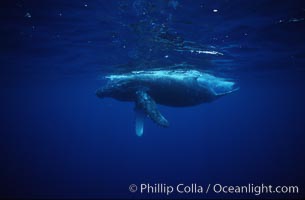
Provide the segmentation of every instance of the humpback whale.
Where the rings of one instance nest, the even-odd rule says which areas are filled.
[[[149,118],[157,124],[163,127],[168,127],[169,123],[157,108],[157,104],[175,107],[194,106],[202,103],[211,102],[221,97],[238,90],[234,81],[223,78],[217,77],[211,74],[202,72],[197,70],[152,70],[148,71],[135,71],[127,73],[110,75],[105,77],[108,81],[105,86],[101,87],[96,91],[96,95],[100,98],[110,97],[122,101],[128,101],[135,102],[135,110],[136,116],[135,125],[136,133],[139,137],[143,134],[144,120],[145,116]]]

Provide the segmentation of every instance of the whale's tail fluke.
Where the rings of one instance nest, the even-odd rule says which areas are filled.
[[[219,97],[227,95],[237,91],[241,88],[237,87],[229,91],[220,93],[217,94],[217,97]]]

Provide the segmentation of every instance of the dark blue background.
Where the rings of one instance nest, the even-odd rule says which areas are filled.
[[[304,197],[305,163],[305,104],[305,4],[300,1],[195,1],[178,0],[177,8],[172,1],[50,1],[1,1],[0,12],[0,57],[1,61],[0,76],[1,89],[0,120],[0,197],[57,198],[167,198],[163,195],[144,195],[128,192],[128,186],[133,183],[163,183],[176,185],[181,182],[187,184],[196,183],[204,185],[218,183],[225,185],[270,184],[275,185],[299,185],[300,195],[280,194],[261,196],[275,198]],[[160,128],[147,119],[143,137],[137,137],[134,131],[134,103],[124,103],[109,99],[98,99],[95,95],[95,90],[106,82],[98,77],[112,72],[151,68],[150,63],[169,65],[188,61],[196,68],[234,79],[240,86],[240,90],[213,103],[187,108],[175,108],[160,106],[161,111],[171,124],[169,129]],[[204,49],[222,52],[224,56],[206,55],[194,55],[186,52],[180,54],[169,49],[165,50],[152,43],[155,53],[149,54],[145,51],[149,45],[151,28],[148,24],[148,17],[160,24],[164,23],[172,32],[187,40],[194,41]],[[175,194],[169,197],[188,198],[228,198],[257,197],[252,195],[211,194],[181,195]],[[148,61],[147,67],[137,65],[140,59]],[[149,17],[141,15],[151,8]],[[149,7],[149,2],[154,2],[154,7]],[[130,27],[141,27],[140,31]]]

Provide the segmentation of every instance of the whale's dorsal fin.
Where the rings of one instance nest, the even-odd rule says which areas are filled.
[[[136,93],[136,102],[135,100],[136,106],[135,110],[136,114],[136,131],[137,135],[141,136],[143,133],[143,113],[147,116],[153,121],[159,125],[163,127],[168,127],[169,125],[168,121],[165,118],[160,112],[157,108],[157,106],[155,102],[149,95],[146,91],[142,90],[138,90]]]

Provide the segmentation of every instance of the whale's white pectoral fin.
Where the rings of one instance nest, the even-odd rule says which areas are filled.
[[[139,112],[139,110],[143,111],[150,119],[159,125],[163,127],[168,127],[169,125],[168,121],[165,118],[160,112],[157,108],[157,106],[155,102],[145,91],[141,90],[140,90],[136,92],[136,112]],[[137,125],[136,123],[136,127],[137,129]],[[143,124],[142,127],[143,129]]]
[[[136,133],[138,136],[142,136],[143,134],[144,126],[144,122],[145,116],[142,110],[136,109],[135,110],[135,129]]]

